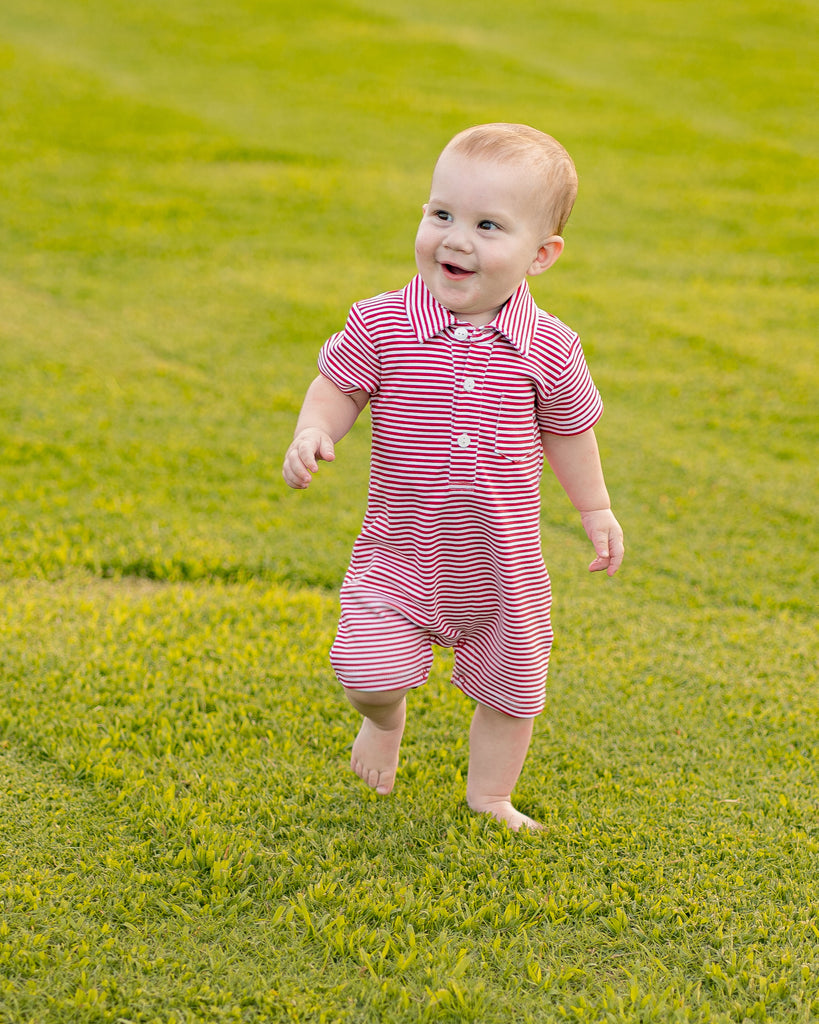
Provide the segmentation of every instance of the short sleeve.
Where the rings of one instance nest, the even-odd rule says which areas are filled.
[[[373,396],[379,389],[381,376],[381,365],[378,351],[357,308],[352,306],[344,330],[333,335],[324,344],[319,352],[318,365],[320,372],[334,383],[342,392],[349,393],[362,390]]]
[[[569,348],[567,359],[559,375],[547,393],[538,388],[537,401],[537,423],[540,431],[564,435],[580,434],[594,426],[604,410],[602,400],[592,379],[584,356],[579,338],[575,337]]]

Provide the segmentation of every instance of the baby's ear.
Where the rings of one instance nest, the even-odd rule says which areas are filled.
[[[554,264],[560,256],[564,248],[564,240],[561,236],[553,235],[546,239],[539,247],[535,258],[527,272],[528,276],[535,276],[542,273]]]

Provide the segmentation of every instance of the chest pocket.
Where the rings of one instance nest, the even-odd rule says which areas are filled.
[[[542,449],[534,407],[534,396],[530,391],[514,394],[503,394],[499,405],[494,444],[494,452],[512,463],[522,463],[539,455]]]

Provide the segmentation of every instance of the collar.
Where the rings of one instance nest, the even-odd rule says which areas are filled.
[[[522,356],[528,354],[537,321],[538,311],[525,278],[488,326],[502,335]],[[457,316],[437,302],[431,294],[418,273],[404,289],[404,300],[408,317],[419,343],[424,343],[443,333],[447,327],[459,322]]]

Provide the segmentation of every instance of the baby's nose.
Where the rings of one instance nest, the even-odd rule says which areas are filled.
[[[471,251],[472,247],[472,243],[468,232],[457,226],[452,226],[446,235],[444,243],[445,247],[453,251],[466,252]]]

